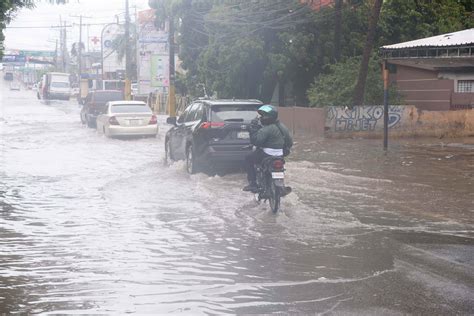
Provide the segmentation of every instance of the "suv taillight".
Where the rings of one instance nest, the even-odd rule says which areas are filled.
[[[157,119],[156,115],[152,115],[152,116],[148,124],[150,125],[154,125],[157,124]]]
[[[202,124],[201,122],[200,128],[203,129],[215,128],[224,127],[225,125],[225,123],[221,122],[203,122]]]
[[[112,125],[120,125],[115,116],[113,116],[109,118],[109,124]]]

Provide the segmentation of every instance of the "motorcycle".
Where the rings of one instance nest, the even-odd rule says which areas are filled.
[[[256,198],[257,202],[266,201],[268,200],[271,209],[273,213],[277,213],[280,208],[280,204],[281,198],[285,196],[291,192],[291,187],[286,187],[284,182],[285,176],[285,161],[283,157],[267,157],[263,159],[261,163],[256,165],[257,179],[257,184],[258,190],[256,194]]]

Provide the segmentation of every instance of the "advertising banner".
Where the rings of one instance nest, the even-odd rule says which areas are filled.
[[[169,55],[157,55],[152,55],[151,62],[151,86],[154,87],[169,88]]]
[[[26,56],[16,55],[4,55],[2,59],[2,63],[5,64],[11,63],[20,64],[24,64],[26,61]]]
[[[137,45],[138,77],[138,93],[143,95],[155,92],[166,93],[169,85],[169,68],[168,31],[166,25],[164,29],[156,29],[155,24],[155,10],[151,9],[138,12],[138,41]]]

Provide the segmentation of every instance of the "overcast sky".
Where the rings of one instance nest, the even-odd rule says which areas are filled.
[[[39,50],[54,50],[59,34],[59,28],[39,28],[59,25],[61,19],[73,27],[67,28],[67,38],[69,47],[75,42],[79,41],[79,17],[75,17],[83,14],[83,42],[93,51],[94,46],[91,40],[94,36],[100,37],[100,35],[103,25],[92,25],[88,26],[85,24],[101,24],[110,23],[116,21],[115,15],[119,15],[120,22],[124,22],[125,0],[69,0],[70,3],[66,5],[50,5],[44,2],[38,3],[34,9],[24,9],[18,12],[14,20],[9,24],[4,32],[5,36],[5,46],[7,50],[12,49]],[[138,11],[148,9],[148,0],[129,0],[131,18],[134,19],[135,5]],[[85,41],[89,36],[89,42]],[[19,27],[29,27],[27,28],[17,28]]]

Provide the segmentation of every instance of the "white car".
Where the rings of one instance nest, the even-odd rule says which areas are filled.
[[[124,136],[148,136],[155,137],[158,133],[158,127],[157,118],[147,104],[141,101],[111,101],[106,104],[104,113],[99,115],[96,120],[98,133],[99,131],[109,137]]]

